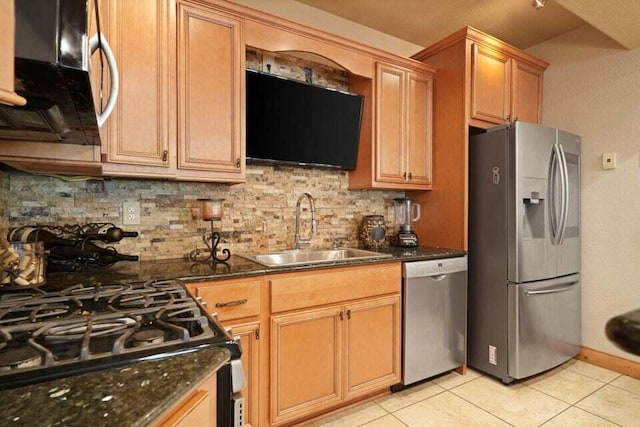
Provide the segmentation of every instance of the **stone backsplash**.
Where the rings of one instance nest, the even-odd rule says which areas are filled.
[[[29,224],[44,225],[58,225],[95,222],[108,222],[128,230],[139,231],[139,237],[124,240],[113,246],[121,253],[140,255],[143,260],[174,258],[182,257],[196,247],[204,248],[201,238],[203,232],[209,229],[209,224],[198,219],[198,198],[224,198],[224,218],[213,226],[221,232],[225,244],[233,253],[273,251],[292,248],[295,225],[295,205],[300,194],[307,191],[314,197],[317,211],[318,229],[312,240],[311,247],[329,247],[336,239],[344,246],[358,246],[358,231],[363,216],[371,214],[384,215],[387,220],[388,236],[392,235],[394,217],[393,198],[402,196],[403,192],[383,191],[352,191],[347,189],[348,179],[347,172],[304,168],[248,165],[246,183],[233,186],[218,184],[124,179],[80,181],[67,181],[52,177],[34,175],[13,171],[0,173],[0,184],[6,197],[0,208],[3,213],[1,234],[6,237],[8,227],[16,227]],[[127,201],[139,202],[141,206],[140,225],[124,226],[122,204]],[[301,236],[306,237],[310,228],[307,202],[303,201]]]
[[[393,198],[403,196],[404,192],[380,191],[348,191],[348,173],[344,171],[276,166],[248,165],[246,183],[233,186],[218,184],[127,179],[91,180],[86,181],[34,175],[12,171],[0,171],[0,237],[4,238],[9,228],[31,224],[42,225],[58,225],[97,222],[112,223],[127,230],[139,231],[139,238],[126,239],[113,246],[121,253],[140,255],[142,260],[162,259],[183,257],[196,247],[204,248],[201,238],[210,225],[198,219],[198,198],[224,198],[224,218],[213,225],[221,232],[224,243],[233,253],[273,251],[292,248],[295,228],[295,207],[298,197],[306,191],[316,199],[318,230],[311,242],[312,247],[330,247],[335,239],[345,246],[359,246],[358,233],[363,215],[384,215],[387,221],[388,237],[392,235],[394,217]],[[311,69],[314,84],[341,90],[348,90],[348,74],[343,70],[305,58],[284,55],[248,48],[247,53],[247,69],[266,70],[274,74],[305,81],[305,69]],[[141,206],[140,225],[123,226],[123,202],[139,202]],[[306,237],[310,228],[307,202],[303,201],[301,236]]]

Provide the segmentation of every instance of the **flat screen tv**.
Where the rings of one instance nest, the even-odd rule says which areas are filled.
[[[323,167],[351,170],[355,170],[358,148],[363,100],[362,96],[321,87],[264,73],[247,70],[246,77],[246,155],[249,163],[261,163],[284,164]]]

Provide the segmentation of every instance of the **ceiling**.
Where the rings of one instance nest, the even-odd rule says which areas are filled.
[[[407,41],[426,47],[468,25],[490,34],[515,46],[524,49],[572,30],[587,23],[598,29],[628,49],[640,48],[640,0],[548,0],[544,8],[537,10],[532,6],[532,0],[344,0],[297,0],[297,1]]]

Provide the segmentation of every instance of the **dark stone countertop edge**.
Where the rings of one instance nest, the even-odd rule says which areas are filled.
[[[114,425],[145,426],[157,421],[171,408],[187,396],[188,392],[201,383],[212,373],[229,361],[230,353],[226,348],[214,346],[189,352],[131,364],[0,391],[0,425],[15,426],[31,425],[46,426],[81,426],[106,427]]]

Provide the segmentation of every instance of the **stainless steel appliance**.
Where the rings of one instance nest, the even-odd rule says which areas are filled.
[[[233,420],[242,418],[236,412],[242,410],[242,399],[238,392],[244,384],[240,359],[241,348],[217,322],[206,314],[204,307],[191,297],[182,283],[172,280],[130,284],[96,285],[77,285],[58,290],[52,287],[0,293],[0,390],[130,363],[151,358],[166,357],[211,346],[224,346],[231,352],[232,361],[217,373],[217,396],[218,426],[233,426]]]
[[[115,58],[104,35],[89,34],[90,13],[97,12],[94,0],[15,0],[15,84],[16,92],[27,99],[27,104],[22,107],[0,106],[0,139],[10,139],[92,145],[100,145],[99,129],[112,111],[117,98],[119,81]],[[110,91],[103,110],[97,113],[91,87],[90,68],[101,65],[102,60],[96,56],[95,63],[91,64],[92,54],[98,49],[102,50],[110,75]]]
[[[406,197],[394,199],[395,205],[395,213],[397,229],[397,232],[394,238],[394,246],[401,247],[418,247],[418,238],[413,229],[413,223],[419,219],[421,214],[420,205],[414,202],[410,199]]]
[[[579,352],[581,342],[580,229],[580,137],[562,130],[521,122],[506,124],[470,138],[469,177],[469,315],[468,364],[501,379],[506,383],[533,375],[561,364]]]
[[[403,349],[402,353],[403,367],[402,385],[408,385],[465,364],[466,353],[467,305],[467,256],[452,258],[403,263]],[[395,391],[403,386],[395,386],[391,389]]]

